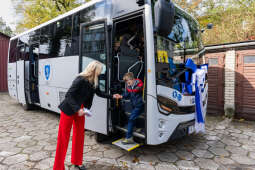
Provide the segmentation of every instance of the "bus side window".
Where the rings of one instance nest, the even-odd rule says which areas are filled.
[[[79,44],[80,28],[80,13],[77,13],[73,15],[73,28],[72,35],[71,50],[71,55],[79,55]]]
[[[17,47],[18,39],[13,39],[15,40],[11,40],[10,47],[9,59],[9,63],[11,63],[16,62],[17,58],[16,60]]]
[[[39,55],[40,59],[50,58],[49,57],[51,46],[51,42],[52,36],[53,34],[52,29],[49,28],[53,27],[53,24],[51,24],[46,26],[41,29],[40,44],[39,48],[40,50],[40,57]]]

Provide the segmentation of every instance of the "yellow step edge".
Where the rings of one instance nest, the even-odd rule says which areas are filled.
[[[138,144],[136,145],[131,148],[130,148],[127,150],[128,152],[133,150],[139,147],[140,146],[142,145],[140,144]]]

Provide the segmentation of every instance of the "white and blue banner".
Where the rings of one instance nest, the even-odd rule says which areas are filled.
[[[195,104],[196,108],[195,121],[195,132],[197,133],[201,132],[204,133],[205,131],[205,110],[203,104],[203,93],[206,92],[207,94],[207,90],[203,89],[205,88],[205,77],[208,69],[208,65],[207,64],[203,65],[201,65],[198,69],[197,66],[192,60],[193,59],[187,59],[185,66],[187,68],[191,69],[193,73],[192,74],[190,84],[191,88],[190,92],[195,92]]]
[[[205,131],[205,115],[203,106],[202,95],[203,91],[204,93],[205,81],[205,70],[203,69],[197,69],[195,73],[192,74],[194,74],[195,82],[195,103],[196,107],[195,124],[195,132],[197,133],[201,132],[204,133]]]

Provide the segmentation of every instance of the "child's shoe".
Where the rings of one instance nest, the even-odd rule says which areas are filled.
[[[126,145],[129,144],[134,144],[135,143],[133,139],[133,137],[129,137],[131,138],[125,138],[122,142],[122,144]]]

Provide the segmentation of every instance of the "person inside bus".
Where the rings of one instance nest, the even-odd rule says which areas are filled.
[[[120,41],[115,43],[115,49],[119,52],[121,56],[138,56],[139,54],[139,47],[138,49],[140,38],[140,31],[139,26],[136,25],[136,23],[134,23],[125,31],[123,32],[126,32],[119,37]]]
[[[59,106],[61,113],[59,127],[57,145],[54,165],[53,170],[64,170],[64,163],[70,136],[70,132],[73,124],[72,152],[71,159],[71,163],[76,167],[81,170],[85,169],[84,165],[82,165],[83,156],[84,136],[84,131],[85,115],[89,116],[91,115],[83,110],[84,107],[90,110],[95,92],[99,96],[105,98],[112,98],[117,96],[109,95],[100,91],[98,87],[98,77],[102,70],[103,64],[97,61],[92,61],[85,69],[85,70],[78,75],[73,81],[71,86],[67,92],[65,98]]]
[[[144,110],[144,104],[142,95],[143,93],[143,82],[139,79],[135,79],[133,73],[131,72],[129,72],[124,75],[123,80],[125,81],[126,85],[126,89],[124,93],[121,95],[117,94],[116,93],[114,97],[118,99],[122,99],[122,98],[126,99],[130,99],[132,106],[132,110],[131,114],[128,119],[128,130],[126,136],[126,138],[121,142],[124,144],[130,144],[134,143],[133,137],[132,136],[133,130],[135,123],[136,120],[139,116]]]
[[[136,63],[137,63],[133,69],[137,70],[135,71],[134,72],[135,76],[143,81],[144,79],[144,38],[143,34],[141,34],[135,33],[135,35],[131,37],[130,34],[125,34],[119,38],[120,40],[115,42],[115,54],[119,54],[121,60],[121,56],[129,56],[134,57],[132,65]],[[130,30],[132,30],[136,27],[131,27],[132,29]],[[138,64],[137,61],[140,61]],[[125,72],[128,71],[127,69]]]

